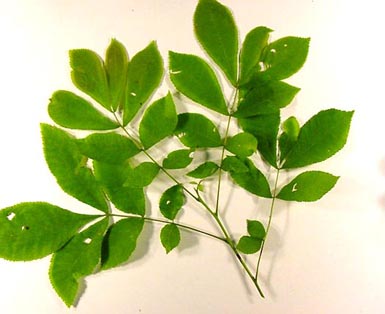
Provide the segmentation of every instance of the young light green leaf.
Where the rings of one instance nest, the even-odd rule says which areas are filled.
[[[164,226],[161,231],[160,236],[161,242],[166,251],[167,254],[172,250],[179,245],[180,241],[180,232],[178,228],[175,224],[171,223]]]
[[[76,235],[61,249],[54,254],[51,260],[49,276],[51,283],[57,293],[68,307],[74,305],[79,294],[81,282],[84,277],[93,273],[100,262],[101,256],[102,241],[108,225],[108,217],[96,223],[80,233]]]
[[[53,121],[62,127],[83,130],[109,130],[118,128],[118,124],[112,121],[95,108],[91,103],[84,99],[69,91],[59,90],[54,93],[51,98],[48,107],[48,112]]]
[[[54,205],[42,202],[30,202],[19,204],[5,208],[0,211],[0,257],[8,260],[17,261],[27,261],[42,258],[61,248],[82,226],[98,217],[93,215],[83,215],[74,213]]]
[[[168,95],[154,102],[145,112],[141,121],[139,128],[139,133],[140,139],[145,149],[147,149],[166,137],[172,135],[178,121],[178,119],[174,102],[170,93]]]
[[[221,168],[225,171],[238,173],[247,172],[249,171],[248,165],[247,167],[244,162],[237,157],[235,156],[228,156],[223,160],[222,165],[222,167]]]
[[[347,138],[353,113],[352,111],[348,112],[335,109],[330,109],[319,112],[304,124],[299,133],[297,141],[287,156],[283,166],[284,169],[302,167],[325,160],[333,155],[337,152],[345,145]]]
[[[127,262],[129,258],[134,251],[136,247],[137,240],[143,228],[144,222],[143,218],[135,217],[131,217],[129,218],[123,219],[112,225],[109,229],[105,237],[103,242],[102,253],[102,269],[104,270],[112,268],[118,266],[123,263]]]
[[[55,177],[60,187],[68,194],[85,203],[103,211],[107,213],[109,209],[102,190],[99,184],[96,180],[91,170],[86,166],[84,157],[80,152],[73,137],[64,131],[52,126],[45,124],[41,124],[41,129],[43,141],[44,153],[46,161],[51,172]]]
[[[137,188],[141,188],[150,185],[159,172],[159,167],[155,164],[151,162],[143,162],[136,167],[132,169],[129,169],[124,186],[126,187]]]
[[[247,220],[247,230],[250,236],[262,240],[264,239],[266,234],[265,229],[262,223],[258,221],[254,220]]]
[[[298,120],[293,116],[291,116],[283,122],[282,127],[283,127],[283,131],[287,134],[289,138],[293,140],[297,140],[300,130],[300,126]]]
[[[247,157],[252,155],[257,149],[257,144],[258,144],[257,140],[252,134],[245,132],[243,133],[239,133],[232,137],[228,138],[227,142],[225,146],[228,151],[240,157]]]
[[[219,167],[216,163],[209,161],[198,166],[198,167],[191,171],[186,174],[187,175],[191,177],[197,178],[201,179],[206,178],[214,174],[219,168]]]
[[[259,251],[261,247],[263,241],[260,239],[254,237],[248,236],[242,236],[237,245],[237,249],[241,252],[245,254],[253,254]]]
[[[234,116],[238,118],[244,118],[262,114],[271,114],[276,112],[290,104],[300,89],[283,82],[274,80],[253,79],[244,90],[241,90],[239,106]]]
[[[163,75],[163,61],[156,44],[157,43],[153,41],[144,49],[136,54],[131,60],[128,66],[127,77],[127,82],[125,94],[125,101],[123,113],[123,122],[126,126],[134,117],[143,104],[148,100],[160,83]]]
[[[176,89],[189,98],[198,103],[208,108],[225,115],[228,115],[228,112],[225,100],[219,83],[214,71],[211,68],[202,58],[192,55],[173,52],[169,52],[170,74],[170,78]]]
[[[290,182],[290,183],[283,187],[277,196],[280,199],[289,201],[310,202],[318,200],[333,188],[337,181],[338,177],[332,175],[321,171],[308,171],[299,175]]]
[[[244,131],[249,132],[257,138],[258,142],[258,150],[267,162],[274,167],[277,167],[277,139],[280,121],[280,116],[279,112],[267,115],[258,115],[258,116],[241,119],[239,119],[239,123]]]
[[[141,151],[135,144],[132,140],[126,137],[119,134],[112,132],[107,133],[95,133],[90,135],[85,138],[77,140],[78,147],[82,154],[92,159],[108,163],[121,163],[129,158],[134,156]]]
[[[163,216],[170,220],[174,220],[176,216],[184,204],[186,200],[184,193],[183,186],[179,185],[174,185],[165,191],[162,195],[159,202],[159,207],[161,212]]]
[[[110,44],[106,52],[105,64],[105,68],[107,73],[108,84],[110,92],[111,98],[111,106],[113,111],[115,111],[122,106],[127,77],[128,55],[126,49],[123,44],[116,40],[117,39],[112,39]]]
[[[248,168],[248,172],[230,172],[230,174],[235,183],[249,192],[255,195],[268,198],[272,197],[268,181],[267,180],[260,170],[257,169],[251,160],[247,159],[244,162]]]
[[[87,49],[76,49],[69,52],[70,60],[70,65],[72,69],[71,76],[73,82],[76,87],[93,98],[108,110],[111,110],[111,102],[106,72],[104,66],[103,61],[99,55],[92,51]]]
[[[103,187],[108,197],[115,207],[123,212],[135,214],[143,216],[145,214],[146,204],[143,188],[124,187],[123,185],[131,168],[128,162],[120,164],[110,164],[94,161],[93,165],[95,176]]]
[[[194,28],[197,39],[208,54],[223,71],[231,83],[235,86],[237,81],[238,41],[238,31],[232,15],[229,9],[218,2],[214,0],[200,0],[196,8],[194,16]]]
[[[191,155],[193,151],[189,149],[181,149],[172,152],[168,154],[166,158],[163,161],[163,167],[167,169],[181,169],[186,167],[192,162],[193,158]]]
[[[299,134],[300,128],[299,124],[295,117],[291,117],[286,120],[282,123],[283,132],[279,137],[279,158],[282,162],[286,157],[295,144],[297,140]]]
[[[178,123],[174,133],[184,145],[191,148],[212,147],[219,147],[222,143],[218,130],[214,124],[210,120],[204,116],[200,114],[194,113],[183,113],[178,115]]]

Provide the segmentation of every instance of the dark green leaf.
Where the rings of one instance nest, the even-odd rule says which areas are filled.
[[[175,185],[165,191],[162,195],[159,202],[159,207],[161,212],[163,216],[167,218],[167,219],[174,220],[179,211],[182,207],[184,204],[186,200],[184,193],[183,186],[179,185]]]
[[[194,158],[190,157],[193,152],[189,149],[180,149],[182,150],[177,150],[170,153],[167,156],[163,161],[163,167],[167,169],[179,169],[187,167],[191,162]]]
[[[160,99],[155,102],[146,110],[142,119],[139,127],[139,131],[140,139],[145,149],[147,149],[166,137],[172,135],[178,121],[175,105],[170,93],[167,96]]]
[[[248,165],[247,167],[244,162],[237,157],[235,156],[228,156],[223,160],[222,165],[222,169],[225,171],[238,173],[247,172],[249,171]]]
[[[219,167],[216,163],[209,161],[200,165],[195,169],[186,174],[191,177],[198,178],[202,179],[208,177],[212,175],[217,171]]]
[[[8,260],[17,261],[27,261],[41,258],[46,256],[61,248],[82,226],[98,217],[94,216],[77,214],[53,205],[42,202],[31,202],[27,203],[22,203],[9,207],[5,208],[0,211],[0,257]]]
[[[242,91],[239,105],[237,110],[234,115],[235,117],[244,118],[262,114],[271,114],[276,112],[290,104],[300,89],[283,82],[274,80],[268,81],[266,80],[256,79],[251,81],[250,85],[247,86],[247,89]]]
[[[258,150],[267,162],[274,167],[277,167],[276,150],[277,152],[277,139],[280,121],[280,117],[279,112],[273,114],[267,115],[259,115],[254,117],[239,119],[239,122],[243,130],[252,134],[257,138],[258,142]]]
[[[262,223],[258,221],[254,220],[247,220],[247,229],[250,236],[258,239],[263,240],[264,239],[266,234],[265,229]]]
[[[77,140],[78,145],[81,153],[90,158],[96,160],[108,163],[121,163],[131,157],[139,153],[140,149],[135,145],[133,141],[126,137],[112,132],[110,133],[98,133],[92,134],[82,139]]]
[[[214,124],[210,120],[204,116],[200,114],[194,113],[183,113],[178,115],[178,123],[175,132],[175,134],[179,139],[185,146],[193,148],[208,147],[219,147],[222,143],[218,130]]]
[[[80,291],[81,282],[84,277],[93,273],[100,262],[101,256],[102,241],[108,225],[108,219],[106,218],[93,225],[75,236],[60,250],[54,254],[51,260],[50,270],[49,274],[52,285],[58,294],[68,307],[74,304]]]
[[[257,149],[257,145],[258,143],[256,139],[252,134],[248,133],[244,132],[246,133],[239,133],[234,136],[229,138],[225,146],[227,150],[238,156],[243,157],[247,157],[252,155]]]
[[[170,79],[177,89],[177,90],[194,101],[208,108],[225,115],[228,115],[228,112],[225,100],[219,83],[214,71],[211,68],[204,60],[199,57],[192,55],[169,52],[170,74]]]
[[[254,237],[248,236],[242,236],[237,245],[237,249],[241,252],[245,254],[253,254],[259,251],[261,247],[262,243],[262,240]]]
[[[154,179],[158,173],[159,171],[159,167],[155,164],[151,162],[143,162],[136,167],[128,171],[128,174],[125,181],[124,186],[134,188],[141,188],[149,185]]]
[[[294,178],[290,183],[283,187],[277,196],[277,198],[290,201],[304,201],[308,202],[315,201],[319,199],[333,188],[339,178],[330,174],[319,171],[309,171],[301,174]]]
[[[129,258],[134,251],[136,247],[137,240],[143,228],[144,222],[143,218],[135,217],[131,217],[129,218],[123,219],[112,225],[109,229],[105,237],[103,242],[102,255],[102,269],[106,270],[120,265],[121,264],[127,262]]]
[[[54,93],[51,98],[48,107],[48,113],[54,122],[63,127],[82,130],[109,130],[118,128],[118,124],[112,121],[95,108],[91,103],[69,91],[59,90]]]
[[[232,179],[240,186],[251,193],[263,197],[270,198],[272,197],[268,181],[262,173],[256,168],[251,160],[245,159],[245,165],[249,168],[248,172],[239,172],[241,173],[234,172],[230,172]]]
[[[215,0],[200,0],[196,9],[194,16],[194,28],[197,38],[202,46],[208,54],[219,66],[233,85],[236,85],[237,79],[238,44],[238,31],[234,20],[230,10]]]
[[[300,130],[297,141],[287,156],[283,166],[283,168],[296,168],[305,166],[325,160],[333,155],[341,149],[345,145],[349,131],[353,111],[348,112],[335,109],[328,109],[320,112],[311,118]]]
[[[116,208],[124,212],[141,215],[145,215],[146,203],[143,188],[138,188],[124,187],[123,185],[131,168],[128,163],[116,164],[108,164],[94,161],[93,165],[94,167],[95,176],[102,185],[107,194],[110,201],[114,204]]]
[[[269,34],[272,30],[268,28],[262,26],[255,28],[248,33],[243,43],[240,56],[240,85],[248,82],[252,75],[261,69],[259,64],[261,55],[263,48],[267,45]]]
[[[264,77],[273,78],[279,80],[286,78],[294,74],[302,67],[305,62],[308,53],[310,38],[289,37],[285,37],[273,42],[266,47],[264,52],[262,61],[267,69],[261,73]]]
[[[127,78],[128,56],[127,52],[125,48],[120,42],[113,38],[106,52],[106,58],[105,65],[111,97],[111,106],[113,111],[116,111],[122,105],[126,83]]]
[[[155,42],[153,41],[144,49],[136,54],[128,65],[127,84],[125,96],[124,113],[124,117],[123,119],[124,125],[128,124],[134,117],[143,104],[148,100],[160,83],[163,75],[163,61]]]
[[[172,250],[179,245],[180,241],[180,232],[178,228],[175,224],[166,224],[162,229],[160,235],[161,242],[166,251],[167,254]]]
[[[45,124],[41,124],[41,128],[43,141],[44,151],[46,161],[50,170],[55,177],[59,185],[65,192],[81,201],[105,212],[108,212],[108,206],[103,193],[91,170],[87,167],[85,158],[79,151],[74,138],[67,133],[55,127]]]
[[[76,49],[69,52],[70,60],[70,64],[72,69],[71,76],[73,82],[76,87],[93,98],[108,110],[112,110],[107,78],[103,62],[99,55],[92,51],[87,49]]]

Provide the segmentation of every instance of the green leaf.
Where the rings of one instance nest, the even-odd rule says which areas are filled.
[[[289,77],[298,71],[302,67],[305,62],[308,52],[310,39],[308,38],[291,37],[285,37],[271,43],[266,47],[263,54],[262,61],[266,67],[265,71],[261,72],[264,77],[277,79],[278,80],[284,79]]]
[[[76,87],[93,98],[108,110],[111,110],[111,103],[106,72],[104,66],[103,61],[99,55],[92,51],[87,49],[76,49],[69,52],[70,60],[70,65],[72,69],[71,76],[73,82]]]
[[[219,167],[216,163],[209,161],[200,165],[195,169],[187,173],[187,175],[191,177],[198,178],[202,179],[208,177],[212,175],[217,171]]]
[[[165,191],[162,195],[159,202],[159,207],[161,212],[163,216],[170,220],[174,220],[179,211],[185,203],[186,199],[184,193],[183,186],[179,185],[174,185]]]
[[[191,148],[212,147],[219,147],[222,143],[218,130],[214,124],[210,120],[204,116],[200,114],[194,113],[183,113],[178,115],[178,123],[174,133],[184,145]]]
[[[244,162],[237,157],[235,156],[228,156],[223,160],[222,165],[222,169],[225,171],[238,173],[247,172],[249,171],[248,165],[247,167]]]
[[[289,138],[293,140],[297,140],[300,130],[300,126],[298,121],[293,115],[286,120],[282,123],[283,130],[288,136]]]
[[[228,115],[228,111],[221,87],[215,73],[207,63],[202,58],[192,55],[173,52],[169,52],[170,79],[178,91],[194,101],[208,108],[225,115]]]
[[[161,242],[166,251],[167,254],[172,250],[179,245],[180,241],[180,232],[177,226],[176,225],[171,223],[164,226],[161,231],[160,236]]]
[[[163,61],[156,44],[157,43],[153,41],[144,49],[136,54],[131,60],[128,66],[127,79],[127,84],[125,94],[125,99],[123,119],[124,125],[127,125],[134,117],[143,104],[148,100],[160,83],[163,75]]]
[[[141,188],[150,185],[159,172],[159,167],[155,164],[151,162],[144,162],[140,164],[135,168],[129,170],[125,181],[124,186],[134,188]]]
[[[192,150],[188,149],[181,149],[172,152],[168,154],[166,158],[163,161],[163,167],[167,169],[181,169],[186,167],[192,162],[193,158],[189,156],[194,152]]]
[[[137,240],[143,228],[144,222],[143,218],[135,217],[131,217],[129,218],[123,219],[112,225],[109,229],[105,237],[103,242],[102,255],[102,269],[104,270],[112,268],[117,266],[128,261],[129,258],[134,251],[136,247]]]
[[[60,187],[68,194],[85,203],[103,211],[107,213],[109,209],[102,190],[95,178],[92,172],[85,163],[84,156],[80,153],[75,140],[71,135],[55,127],[45,124],[41,124],[41,129],[43,141],[44,153],[46,161],[51,172],[55,177]]]
[[[170,93],[166,96],[154,102],[145,112],[140,124],[139,129],[139,133],[140,139],[145,149],[149,148],[163,139],[168,136],[172,135],[178,121],[175,105]]]
[[[335,109],[330,109],[319,112],[304,124],[299,133],[297,141],[287,156],[283,166],[284,169],[293,168],[298,168],[322,161],[332,156],[337,152],[345,145],[348,135],[353,112],[342,111]]]
[[[250,236],[261,240],[264,240],[266,234],[265,229],[262,223],[258,221],[254,220],[247,220],[247,230]]]
[[[223,71],[231,83],[235,86],[237,81],[238,41],[238,31],[232,15],[229,9],[218,2],[214,0],[200,0],[197,6],[194,16],[194,28],[197,39],[208,54]]]
[[[75,304],[80,291],[82,279],[86,276],[92,274],[100,263],[101,255],[102,241],[108,225],[108,217],[104,219],[88,228],[75,236],[61,249],[52,256],[49,275],[51,283],[57,293],[62,299],[68,307]]]
[[[245,133],[239,133],[232,137],[228,138],[227,142],[225,146],[227,150],[238,156],[243,157],[247,157],[252,155],[257,149],[257,145],[258,143],[256,139],[252,134],[244,132]]]
[[[124,187],[123,185],[131,168],[128,163],[128,162],[120,164],[110,164],[94,161],[93,165],[96,178],[102,185],[107,194],[108,197],[118,210],[128,213],[137,214],[142,216],[145,214],[146,204],[143,188],[138,188]]]
[[[258,150],[267,162],[274,167],[277,167],[277,158],[276,154],[277,148],[277,139],[280,121],[280,116],[278,111],[277,113],[266,115],[259,115],[254,117],[239,119],[239,122],[243,130],[250,133],[256,137],[258,141]]]
[[[132,140],[126,137],[113,132],[108,133],[95,133],[90,135],[85,138],[77,140],[78,147],[82,154],[92,159],[108,163],[121,163],[129,158],[134,156],[141,151],[135,144]]]
[[[291,201],[310,202],[315,201],[319,199],[332,189],[335,185],[338,179],[338,177],[332,175],[321,171],[309,171],[301,174],[294,178],[290,183],[283,187],[277,196],[277,198],[284,200]]]
[[[249,192],[255,195],[268,198],[272,197],[268,181],[267,180],[260,170],[256,168],[251,160],[246,159],[244,163],[248,168],[248,172],[230,172],[230,174],[235,183]]]
[[[299,123],[295,117],[291,117],[286,120],[282,123],[283,132],[279,137],[279,149],[280,153],[279,158],[283,161],[296,143],[299,134],[300,128]]]
[[[8,260],[17,261],[27,261],[42,258],[61,248],[82,226],[98,217],[98,216],[85,215],[77,214],[56,206],[42,202],[30,202],[19,204],[5,208],[0,211],[0,257]]]
[[[266,27],[261,26],[255,28],[248,33],[243,43],[240,56],[240,85],[246,83],[256,72],[260,70],[260,66],[259,63],[263,49],[267,45],[269,34],[272,30]]]
[[[242,91],[240,95],[240,102],[237,110],[234,115],[235,117],[244,118],[262,114],[271,114],[276,112],[290,104],[300,89],[280,81],[255,79],[247,86],[247,89]]]
[[[261,247],[263,241],[260,239],[254,237],[248,236],[242,236],[237,245],[237,249],[241,252],[245,254],[253,254],[259,251]]]
[[[82,130],[109,130],[118,128],[118,124],[112,121],[95,108],[91,103],[71,92],[62,90],[59,90],[54,93],[51,98],[48,107],[48,113],[54,122],[63,127]]]
[[[115,111],[122,106],[127,77],[128,57],[127,51],[124,46],[120,42],[113,38],[106,52],[105,65],[106,70],[107,74],[108,84],[111,96],[111,106],[113,111]]]

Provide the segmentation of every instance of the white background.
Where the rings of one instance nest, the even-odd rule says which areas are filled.
[[[67,309],[50,286],[48,275],[49,258],[27,263],[13,263],[0,260],[0,312],[5,314],[22,313],[208,313],[363,314],[380,314],[385,312],[385,187],[384,58],[383,31],[385,27],[381,2],[373,0],[254,0],[236,1],[224,0],[223,3],[231,7],[243,38],[249,29],[263,24],[275,30],[273,39],[291,35],[311,38],[311,47],[306,66],[289,81],[302,89],[288,113],[297,115],[302,123],[320,110],[332,107],[355,111],[348,145],[338,155],[324,163],[310,168],[326,170],[342,177],[333,191],[317,203],[278,203],[262,270],[262,283],[267,299],[259,298],[224,245],[212,239],[183,233],[181,248],[166,255],[158,240],[159,225],[146,226],[143,237],[147,243],[136,252],[131,263],[123,267],[88,277],[86,290],[75,309]],[[0,0],[0,6],[0,81],[0,139],[1,143],[0,184],[0,208],[24,201],[47,201],[79,212],[92,212],[89,208],[66,195],[58,188],[44,161],[39,128],[39,122],[50,122],[46,109],[50,95],[57,89],[73,89],[69,78],[68,49],[89,48],[103,55],[112,36],[125,44],[131,56],[155,38],[165,59],[169,50],[203,55],[194,39],[192,28],[192,15],[197,1],[189,0],[100,0],[96,1],[72,0]],[[245,192],[232,192],[227,218],[237,238],[245,229],[244,218],[256,217],[266,222],[268,202],[251,200]],[[184,212],[183,219],[198,226],[205,217],[201,214],[192,214],[197,208],[193,206]],[[156,199],[153,199],[151,211],[156,213]],[[166,94],[163,89],[155,97]],[[205,229],[216,231],[208,224]]]

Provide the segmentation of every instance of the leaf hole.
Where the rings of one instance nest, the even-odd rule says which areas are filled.
[[[260,68],[261,71],[265,71],[266,69],[266,67],[264,63],[263,62],[259,62],[259,64],[258,64]]]
[[[181,70],[177,71],[170,70],[169,73],[173,75],[180,74],[182,71]]]
[[[167,200],[166,203],[166,205],[170,205],[171,204],[171,200]]]
[[[131,92],[130,95],[135,96],[133,97],[137,96],[137,94],[133,92]]]
[[[7,219],[10,221],[12,221],[12,219],[17,215],[15,213],[11,212],[7,215]]]
[[[276,53],[276,49],[271,49],[270,52],[272,53]]]
[[[297,191],[298,190],[297,187],[297,183],[295,183],[292,188],[292,191],[293,193]]]
[[[288,46],[288,44],[284,44],[284,48],[287,48]]]
[[[91,238],[88,238],[84,239],[83,243],[88,244],[89,244],[93,241],[92,240]]]
[[[30,227],[26,225],[24,225],[24,227],[23,225],[21,229],[27,231],[31,228]]]

